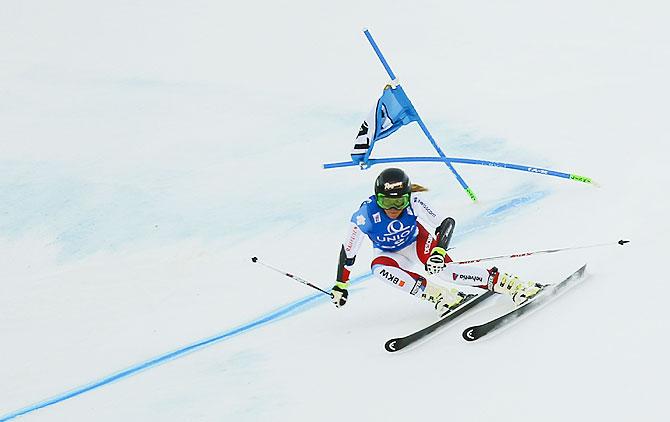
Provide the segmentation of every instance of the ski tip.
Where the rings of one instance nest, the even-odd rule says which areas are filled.
[[[258,259],[258,258],[254,256],[254,257],[251,258],[252,262],[256,263]]]
[[[462,336],[466,341],[471,342],[475,340],[476,340],[476,338],[474,334],[474,327],[470,327],[470,328],[465,329],[462,334]]]
[[[631,243],[630,242],[629,240],[619,240],[618,243],[619,245],[623,245],[627,243]]]
[[[391,339],[386,342],[384,346],[386,351],[390,352],[394,352],[398,350],[398,349],[396,346],[397,339]]]

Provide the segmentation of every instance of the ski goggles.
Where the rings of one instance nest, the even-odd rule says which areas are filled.
[[[392,208],[400,210],[405,209],[409,205],[410,201],[410,194],[405,194],[398,197],[390,197],[383,194],[379,193],[376,198],[378,206],[383,209],[390,209]]]

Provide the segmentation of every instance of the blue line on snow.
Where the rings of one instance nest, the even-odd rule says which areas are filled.
[[[255,320],[212,337],[200,341],[133,366],[83,386],[78,387],[69,391],[0,417],[0,422],[6,421],[58,403],[119,380],[136,374],[144,370],[154,367],[221,341],[269,323],[274,322],[315,305],[326,300],[326,295],[319,293],[304,298],[262,316]],[[547,192],[533,192],[528,195],[514,198],[479,216],[475,221],[482,217],[487,218],[536,201],[546,196]],[[351,281],[353,286],[370,277],[371,272],[357,277]],[[461,233],[466,233],[471,229],[466,226]]]
[[[0,422],[3,422],[58,403],[119,380],[136,374],[142,371],[164,363],[218,342],[269,323],[274,322],[329,299],[325,295],[319,293],[304,298],[264,315],[253,321],[212,337],[208,338],[133,366],[83,386],[78,387],[67,392],[0,417]],[[353,284],[357,284],[370,276],[371,272],[357,277],[350,282]]]
[[[545,197],[549,193],[545,191],[534,191],[536,192],[531,192],[526,195],[514,198],[508,201],[485,213],[484,216],[493,216],[499,214],[508,210],[512,208],[518,207],[520,205],[527,205],[537,201]]]

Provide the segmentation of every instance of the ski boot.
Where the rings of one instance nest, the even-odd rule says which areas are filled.
[[[506,273],[500,274],[498,271],[497,267],[493,267],[488,270],[489,274],[488,282],[487,286],[489,290],[498,293],[503,293],[509,295],[517,306],[521,305],[539,293],[544,286],[538,283],[521,281],[518,276],[512,275]]]
[[[428,283],[420,298],[429,302],[433,303],[436,310],[442,316],[459,306],[466,297],[466,295],[454,288],[450,288],[439,286],[433,283]]]

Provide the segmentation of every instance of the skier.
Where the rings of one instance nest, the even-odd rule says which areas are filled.
[[[365,235],[373,242],[374,258],[371,263],[373,274],[379,279],[409,294],[432,303],[441,316],[459,306],[466,295],[458,290],[430,281],[418,273],[411,271],[412,267],[420,263],[428,274],[437,275],[444,281],[482,288],[510,295],[515,304],[520,305],[538,293],[541,286],[532,282],[523,282],[517,277],[506,273],[500,274],[496,267],[488,269],[453,263],[447,252],[448,247],[455,225],[454,219],[450,217],[443,219],[423,198],[419,192],[427,191],[422,186],[411,183],[404,171],[396,168],[390,168],[381,172],[375,182],[375,195],[369,197],[352,216],[348,234],[340,252],[336,283],[331,290],[333,303],[338,307],[345,305],[348,297],[348,284],[350,271]],[[424,224],[434,229],[435,237],[428,231]]]

